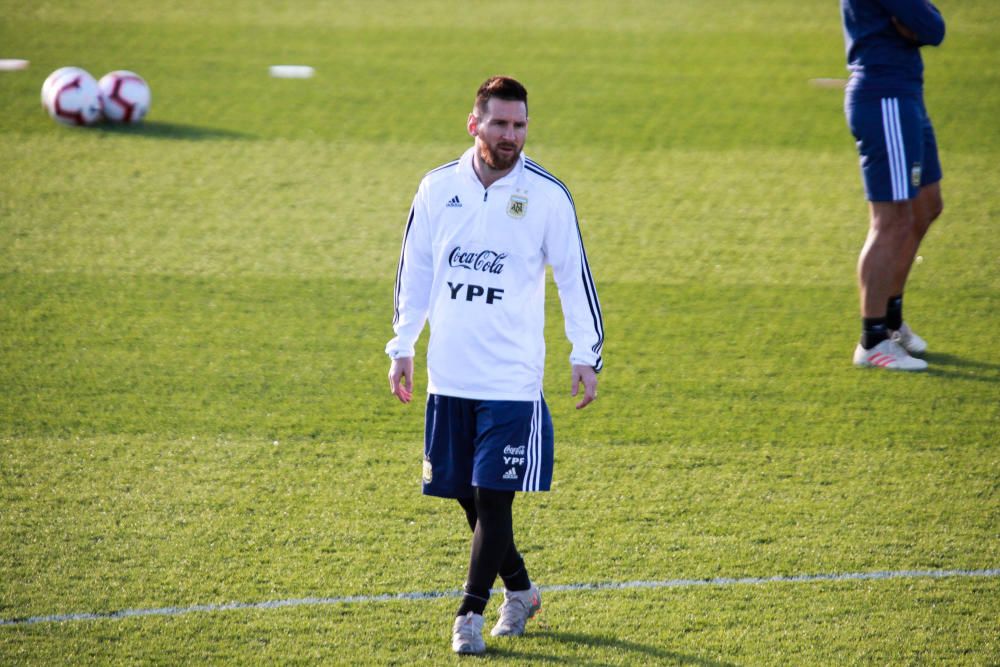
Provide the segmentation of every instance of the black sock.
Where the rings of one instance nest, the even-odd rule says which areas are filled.
[[[886,325],[889,330],[900,330],[903,320],[902,316],[903,300],[902,294],[890,297],[887,304]]]
[[[885,316],[877,318],[862,318],[862,331],[860,343],[864,349],[870,349],[888,338],[888,329]]]
[[[503,580],[505,589],[509,591],[523,591],[528,590],[532,585],[522,558],[513,547],[513,542],[507,556],[499,572],[501,579]],[[512,551],[516,557],[515,563],[520,563],[511,569],[506,569],[505,566],[509,568],[512,564],[508,562],[508,558]]]
[[[468,582],[465,587],[466,591],[462,598],[462,602],[456,616],[464,616],[470,611],[483,616],[489,597],[484,598],[472,593],[468,592]]]
[[[474,488],[474,502],[477,518],[472,544],[469,569],[465,587],[465,595],[456,615],[463,616],[470,611],[482,615],[490,596],[490,591],[513,538],[512,513],[513,491],[499,491]]]

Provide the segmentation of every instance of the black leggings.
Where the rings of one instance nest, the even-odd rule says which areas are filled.
[[[468,575],[465,587],[466,594],[458,615],[463,615],[469,611],[482,614],[489,597],[493,583],[499,573],[509,590],[523,590],[529,586],[523,560],[513,541],[512,507],[515,492],[485,489],[474,487],[472,497],[457,499],[465,511],[468,523],[473,532],[473,537]]]

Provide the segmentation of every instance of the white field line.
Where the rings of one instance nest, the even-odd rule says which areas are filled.
[[[92,612],[0,619],[0,626],[12,626],[79,621],[105,620],[149,616],[173,616],[201,612],[219,612],[250,609],[270,609],[286,607],[344,604],[366,604],[405,600],[421,600],[460,597],[462,590],[446,591],[408,592],[334,597],[312,597],[254,602],[242,602],[142,609],[128,609],[110,612]],[[778,583],[801,583],[863,581],[920,578],[938,579],[949,578],[999,577],[999,568],[974,570],[908,570],[759,577],[699,579],[677,579],[658,581],[641,581],[569,584],[540,586],[542,592],[553,592],[673,588],[710,586],[758,585]],[[494,589],[495,594],[503,589]]]

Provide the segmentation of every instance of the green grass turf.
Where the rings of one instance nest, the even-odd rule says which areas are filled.
[[[572,409],[558,306],[551,289],[546,389],[558,431],[554,493],[519,499],[515,523],[533,575],[544,584],[1000,567],[1000,372],[996,219],[1000,213],[1000,11],[991,0],[939,2],[950,29],[944,48],[927,51],[927,99],[941,145],[946,212],[927,238],[906,299],[909,318],[932,345],[930,372],[916,377],[858,371],[848,364],[857,328],[854,265],[867,215],[839,90],[810,85],[810,79],[844,77],[843,46],[835,2],[633,2],[611,11],[605,3],[258,3],[31,3],[0,0],[0,57],[29,58],[30,70],[0,74],[0,464],[0,618],[410,591],[457,590],[469,549],[457,507],[419,495],[421,408],[403,408],[388,396],[382,347],[391,334],[392,283],[404,217],[420,175],[466,148],[464,121],[476,85],[497,71],[522,77],[532,94],[528,153],[569,183],[576,200],[607,323],[606,365],[598,402],[580,414]],[[988,664],[1000,662],[997,578],[820,583],[549,594],[543,616],[524,641],[492,641],[489,662],[516,664]],[[451,599],[292,608],[0,627],[0,663],[447,663]],[[92,72],[133,68],[153,85],[153,110],[143,127],[78,130],[56,126],[38,109],[38,92],[47,72],[72,63]],[[312,64],[318,75],[304,82],[268,79],[268,64]]]

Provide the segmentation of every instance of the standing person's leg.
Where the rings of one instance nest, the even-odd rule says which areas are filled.
[[[461,654],[480,654],[485,652],[485,643],[482,635],[483,615],[490,596],[491,589],[504,556],[511,546],[513,537],[512,514],[513,491],[500,491],[473,487],[472,503],[475,516],[475,523],[468,570],[462,601],[457,613],[453,628],[452,646],[454,651]],[[471,525],[472,518],[467,499],[460,499]]]
[[[550,488],[554,459],[554,433],[551,418],[543,396],[530,402],[509,402],[495,407],[485,421],[500,435],[494,440],[503,447],[496,447],[490,455],[502,465],[493,473],[509,487],[525,492],[546,491]],[[523,560],[514,548],[512,539],[511,546],[500,567],[499,573],[504,582],[504,599],[499,609],[499,618],[491,632],[492,636],[519,636],[524,634],[527,623],[542,607],[540,590],[530,579]]]
[[[527,621],[542,607],[538,587],[532,584],[522,558],[516,548],[513,535],[512,506],[516,491],[546,491],[550,488],[553,468],[553,432],[551,419],[543,397],[535,401],[481,401],[476,408],[477,433],[472,478],[473,496],[459,499],[473,534],[469,570],[459,618],[483,613],[493,584],[499,574],[504,581],[504,601],[500,608],[500,619],[491,634],[495,636],[522,635]]]
[[[425,433],[423,479],[423,494],[457,499],[464,504],[464,499],[473,497],[472,480],[476,438],[476,418],[475,413],[478,402],[468,399],[430,394],[428,400],[425,417]],[[452,650],[461,654],[483,654],[486,649],[482,631],[484,621],[481,609],[455,618],[452,628]]]
[[[901,305],[900,293],[893,291],[901,271],[905,271],[915,253],[916,226],[914,204],[919,191],[924,139],[922,107],[915,98],[854,99],[850,94],[844,103],[848,121],[857,143],[866,196],[869,201],[870,223],[867,237],[858,259],[857,269],[862,327],[861,338],[854,354],[854,365],[902,370],[924,370],[927,363],[912,357],[901,347],[888,326],[890,297],[897,297]]]
[[[913,236],[914,219],[912,203],[907,200],[896,202],[870,202],[870,226],[866,241],[859,255],[857,267],[861,317],[867,319],[885,319],[887,310],[887,301],[901,263],[901,255],[906,252]],[[868,349],[889,337],[883,324],[881,329],[863,332],[862,345]]]
[[[515,491],[539,488],[542,456],[541,437],[545,420],[552,424],[542,399],[535,401],[481,401],[475,406],[476,438],[472,477],[473,498],[460,500],[473,533],[473,539],[466,593],[459,611],[460,615],[473,611],[481,614],[489,597],[490,590],[498,574],[504,575],[505,586],[527,589],[531,587],[522,559],[515,546],[513,536],[512,507]],[[551,463],[545,483],[546,489],[551,477]]]
[[[895,337],[891,337],[887,315],[894,282],[914,237],[914,220],[913,207],[911,201],[891,202],[874,202],[870,203],[871,221],[868,235],[858,259],[858,280],[863,333],[854,353],[854,364],[858,366],[879,367],[895,370],[913,371],[926,369],[926,362],[912,357],[900,346]]]
[[[922,241],[931,225],[940,215],[943,209],[940,184],[943,175],[933,126],[921,99],[915,110],[922,122],[922,155],[919,167],[919,179],[911,172],[911,180],[918,180],[919,190],[913,201],[914,224],[912,237],[905,252],[901,256],[901,260],[890,293],[887,312],[887,324],[902,347],[911,354],[923,354],[927,348],[927,343],[910,328],[903,316],[903,294],[913,262]]]

